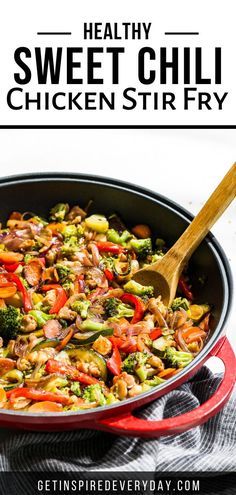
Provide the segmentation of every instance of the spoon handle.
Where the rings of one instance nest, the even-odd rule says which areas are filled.
[[[171,269],[174,271],[179,267],[178,272],[182,271],[184,265],[212,227],[236,196],[236,162],[235,162],[223,179],[191,223],[181,236],[168,252],[165,256],[167,264],[168,260],[172,265]]]

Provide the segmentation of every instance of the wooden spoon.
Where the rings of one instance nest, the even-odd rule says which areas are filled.
[[[143,285],[152,285],[154,288],[154,296],[161,295],[164,303],[167,307],[171,304],[175,296],[178,283],[181,274],[184,267],[195,250],[199,245],[216,221],[223,213],[235,197],[236,193],[236,162],[235,162],[203,207],[181,236],[166,254],[158,261],[136,272],[133,276],[134,280]]]

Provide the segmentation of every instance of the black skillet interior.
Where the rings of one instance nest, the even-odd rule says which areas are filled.
[[[128,228],[138,223],[147,223],[151,228],[154,236],[164,238],[168,246],[172,245],[186,227],[191,217],[188,212],[169,200],[159,195],[132,185],[111,179],[73,174],[33,174],[4,179],[0,180],[0,202],[1,220],[3,225],[11,211],[15,210],[23,212],[29,211],[46,216],[52,206],[58,202],[67,202],[71,205],[78,204],[83,208],[91,199],[93,202],[88,213],[99,212],[106,214],[117,212],[124,220]],[[230,306],[231,277],[227,261],[224,254],[211,235],[202,243],[193,256],[189,265],[189,271],[193,285],[193,291],[197,302],[207,302],[214,305],[213,313],[214,319],[212,326],[212,332],[218,325],[220,319],[222,323]],[[205,279],[205,284],[202,284],[201,279]]]

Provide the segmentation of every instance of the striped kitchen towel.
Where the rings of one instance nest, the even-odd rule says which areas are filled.
[[[127,438],[90,430],[86,430],[56,433],[42,433],[4,430],[0,429],[0,471],[65,471],[151,471],[172,472],[189,471],[193,472],[206,471],[212,471],[223,472],[236,471],[236,394],[235,391],[222,411],[203,425],[192,429],[187,432],[174,436],[169,436],[151,440],[145,440],[137,438]],[[214,375],[207,367],[203,367],[191,380],[180,387],[147,406],[141,412],[141,417],[149,419],[159,419],[184,413],[194,408],[206,400],[218,386],[221,379],[220,375]]]

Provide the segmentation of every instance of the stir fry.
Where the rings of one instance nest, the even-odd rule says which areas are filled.
[[[84,410],[112,404],[153,389],[178,373],[192,361],[202,348],[209,332],[210,305],[206,304],[195,304],[187,274],[180,278],[177,296],[169,308],[165,307],[160,297],[153,297],[153,286],[143,286],[132,280],[132,276],[138,269],[159,259],[167,250],[164,240],[154,238],[148,225],[135,225],[129,231],[116,213],[107,218],[101,214],[88,215],[82,208],[61,203],[51,208],[48,221],[32,213],[13,212],[0,232],[0,408],[33,412],[55,412]]]

